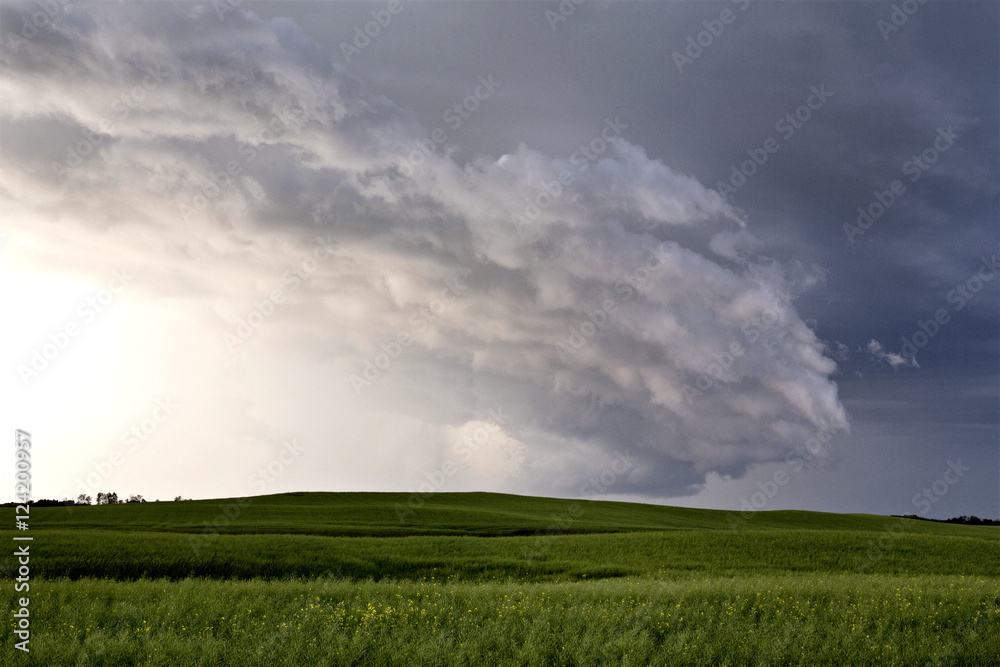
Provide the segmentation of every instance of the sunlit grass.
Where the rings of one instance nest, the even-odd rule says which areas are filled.
[[[292,494],[255,500],[215,533],[197,529],[228,501],[214,501],[32,510],[31,571],[31,653],[15,652],[11,615],[4,624],[0,665],[78,666],[292,665],[734,665],[1000,665],[1000,530],[866,516],[792,512],[762,513],[733,525],[731,513],[613,503],[586,504],[574,521],[578,534],[547,534],[553,515],[564,517],[571,501],[488,494],[449,494],[431,498],[402,526],[392,509],[406,494]],[[10,578],[15,559],[0,561],[8,582],[3,594],[10,609],[18,606]],[[9,528],[0,537],[13,544]]]
[[[536,584],[517,583],[365,582],[318,580],[221,582],[206,580],[115,582],[103,580],[55,581],[36,584],[33,593],[35,636],[32,642],[32,664],[63,665],[483,665],[651,665],[829,664],[833,665],[996,664],[1000,650],[1000,578],[836,575],[819,578],[801,576],[705,577],[674,582],[630,578],[592,582]]]

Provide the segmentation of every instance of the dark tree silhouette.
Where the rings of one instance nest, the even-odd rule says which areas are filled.
[[[97,496],[97,505],[106,504],[119,504],[118,496],[116,492],[111,492],[107,493],[99,492]]]

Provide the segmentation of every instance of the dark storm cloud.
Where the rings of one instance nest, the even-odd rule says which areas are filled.
[[[453,6],[423,7],[355,64],[384,90],[396,91],[430,124],[462,75],[495,70],[505,81],[503,94],[489,103],[505,113],[472,118],[456,141],[467,153],[496,152],[527,137],[553,154],[568,154],[585,138],[596,117],[613,109],[631,121],[627,139],[712,188],[772,137],[781,147],[729,200],[742,209],[769,253],[820,268],[826,279],[821,288],[803,291],[796,304],[830,346],[844,348],[838,382],[847,396],[871,396],[866,384],[879,372],[865,347],[874,338],[888,354],[900,355],[908,338],[940,308],[948,308],[953,318],[918,355],[922,368],[899,368],[895,381],[912,372],[929,378],[903,400],[882,404],[880,418],[906,432],[912,413],[934,414],[942,384],[964,394],[964,387],[996,383],[997,282],[987,283],[960,313],[946,300],[997,250],[997,15],[991,3],[925,3],[903,21],[888,3],[622,3],[611,6],[585,5],[554,30],[542,21],[544,9],[522,11],[505,4],[475,7],[464,14]],[[853,244],[845,229],[895,181],[907,189]],[[775,124],[807,102],[810,87],[824,84],[834,95],[788,138]],[[728,8],[734,19],[679,73],[676,56]],[[911,454],[919,460],[932,459],[941,446],[940,432],[909,439]],[[954,144],[925,169],[915,164],[943,133],[957,134]],[[997,500],[996,480],[982,482],[973,498]],[[332,29],[315,36],[333,45],[340,33]],[[980,406],[988,423],[996,424],[995,407]],[[880,391],[892,393],[892,383],[879,383]],[[878,437],[867,444],[878,453]]]
[[[447,454],[452,435],[473,427],[487,406],[507,409],[508,489],[569,494],[624,447],[640,458],[621,491],[659,496],[695,492],[709,472],[739,477],[755,464],[779,461],[823,428],[847,429],[840,393],[867,396],[857,373],[933,373],[941,363],[966,367],[951,383],[979,382],[992,371],[976,372],[996,337],[995,280],[960,312],[947,294],[974,273],[996,243],[997,147],[995,24],[982,4],[928,3],[886,40],[879,25],[890,5],[849,3],[588,3],[554,24],[544,3],[406,4],[360,48],[353,40],[382,5],[258,4],[217,17],[208,4],[74,8],[4,59],[8,127],[47,137],[36,149],[15,140],[4,152],[13,172],[3,185],[25,208],[54,217],[82,209],[95,229],[133,221],[160,230],[170,261],[161,273],[165,292],[173,274],[204,275],[200,289],[228,318],[267,281],[263,269],[287,263],[279,251],[327,234],[337,245],[286,313],[304,354],[352,369],[344,378],[373,409],[422,419],[447,434],[417,446]],[[942,306],[953,316],[913,364],[896,363],[901,339]],[[81,166],[55,175],[44,170],[90,135],[101,140]],[[880,414],[891,423],[935,391],[928,382]],[[404,332],[411,342],[381,373],[364,373]],[[886,209],[860,235],[844,232],[874,200]],[[30,3],[6,6],[7,26],[18,26]],[[463,286],[432,312],[449,280]],[[938,140],[934,164],[912,166]],[[962,358],[965,343],[982,347],[984,357]],[[922,439],[913,449],[926,455],[932,443]],[[141,100],[127,100],[147,81]]]

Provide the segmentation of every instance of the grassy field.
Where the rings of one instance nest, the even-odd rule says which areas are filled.
[[[406,514],[407,494],[288,494],[261,498],[32,509],[31,653],[14,650],[13,624],[5,624],[2,665],[513,665],[1000,665],[1000,529],[879,517],[798,512],[763,512],[734,523],[734,513],[618,503],[572,501],[490,494],[438,494]],[[13,558],[5,558],[5,597],[14,609]]]
[[[48,528],[93,528],[131,531],[307,534],[337,536],[474,535],[482,536],[527,535],[550,531],[563,533],[624,532],[705,529],[748,530],[797,529],[883,531],[888,523],[902,522],[908,533],[1000,539],[1000,533],[987,527],[893,519],[881,516],[794,511],[759,512],[747,517],[743,513],[605,501],[580,501],[489,493],[446,493],[419,495],[400,493],[293,493],[249,498],[41,508],[33,509],[33,519]]]

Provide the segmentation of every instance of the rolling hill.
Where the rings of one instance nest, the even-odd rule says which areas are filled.
[[[697,509],[624,502],[573,500],[492,493],[448,493],[424,494],[360,492],[356,493],[297,492],[256,497],[108,505],[32,508],[32,523],[47,529],[95,529],[168,532],[202,532],[208,527],[221,534],[298,534],[354,537],[425,535],[509,536],[556,532],[562,534],[689,530],[844,530],[881,533],[891,526],[901,526],[907,533],[959,537],[1000,539],[1000,527],[937,523],[865,514],[842,514],[802,511],[761,511],[752,515],[735,511]]]

